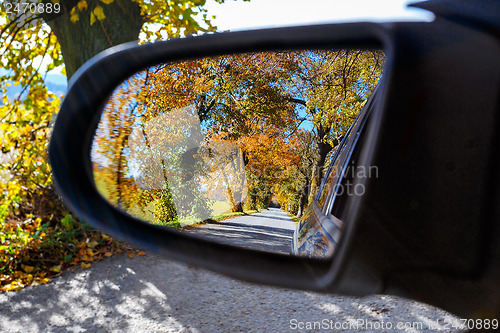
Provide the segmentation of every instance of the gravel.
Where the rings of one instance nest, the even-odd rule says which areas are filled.
[[[94,264],[90,269],[78,269],[54,279],[48,284],[0,294],[0,332],[317,332],[321,331],[366,332],[463,332],[453,326],[459,325],[458,318],[437,308],[396,297],[379,295],[361,298],[322,294],[256,285],[231,279],[198,268],[178,263],[149,254],[144,257],[119,255]],[[396,328],[399,322],[407,327]],[[413,326],[421,323],[423,327]],[[356,330],[356,320],[359,325]]]

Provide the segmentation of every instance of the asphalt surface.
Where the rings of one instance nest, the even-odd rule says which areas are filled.
[[[322,294],[255,285],[227,278],[201,269],[180,264],[148,253],[145,257],[128,258],[124,255],[115,256],[94,264],[91,268],[66,273],[45,285],[29,287],[17,292],[0,293],[0,332],[237,332],[451,332],[462,332],[452,326],[460,324],[457,318],[437,308],[399,298],[386,296],[373,296],[361,298]],[[315,323],[324,324],[323,329],[306,329]],[[399,329],[395,329],[398,324],[404,325]],[[334,329],[342,326],[346,329]]]
[[[276,208],[268,208],[270,209],[249,215],[236,217],[218,222],[206,224],[184,231],[200,237],[207,238],[219,242],[246,248],[254,249],[264,251],[282,253],[290,253],[291,249],[293,233],[296,227],[296,223],[291,219],[287,213],[280,209]]]

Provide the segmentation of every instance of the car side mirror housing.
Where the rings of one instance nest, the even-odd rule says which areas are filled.
[[[490,264],[499,262],[499,249],[493,245],[499,238],[498,217],[499,179],[495,168],[499,165],[495,145],[500,144],[500,129],[497,115],[500,74],[498,39],[481,30],[440,20],[430,23],[399,23],[389,24],[359,23],[320,25],[213,34],[142,45],[125,44],[106,51],[85,64],[75,75],[55,121],[49,152],[56,188],[70,209],[81,219],[111,235],[175,259],[245,280],[279,286],[357,295],[387,292],[416,298],[459,314],[472,314],[481,318],[485,307],[500,306],[498,291],[490,295],[490,289],[474,296],[473,288],[499,279],[499,269]],[[369,101],[359,107],[361,119],[336,142],[316,196],[312,198],[309,213],[325,235],[322,242],[335,242],[334,250],[324,257],[311,255],[297,256],[239,247],[147,222],[123,208],[113,195],[103,195],[96,184],[97,161],[103,163],[102,153],[95,151],[95,139],[110,122],[102,118],[118,87],[135,75],[163,64],[170,64],[170,76],[178,75],[181,64],[209,58],[271,52],[275,54],[308,50],[382,50],[385,56],[383,74],[371,98],[364,92],[358,95]],[[154,153],[132,152],[131,142],[123,156],[130,157],[129,171],[122,179],[135,181],[130,170],[141,161],[152,158],[163,176],[162,158],[153,158]],[[192,144],[184,139],[183,151],[174,158],[179,163],[192,156],[186,165],[191,166],[203,139],[199,139],[191,156],[186,155]],[[342,195],[338,190],[347,183],[362,186],[363,192]],[[142,144],[154,135],[144,136],[145,127],[134,134]],[[189,129],[206,130],[209,126],[195,120]],[[338,237],[326,225],[341,226],[342,234]],[[189,111],[178,112],[177,119],[189,119]],[[305,227],[294,232],[296,239],[309,230]],[[308,244],[296,240],[295,251]],[[171,96],[174,83],[165,86]],[[204,193],[207,188],[200,185],[196,193]],[[365,172],[376,169],[377,173],[367,177]],[[137,124],[144,117],[132,117]],[[218,156],[232,153],[228,148]],[[319,52],[306,59],[321,57]],[[165,176],[172,183],[173,173]],[[489,302],[481,304],[488,293]],[[165,142],[173,142],[171,133]]]

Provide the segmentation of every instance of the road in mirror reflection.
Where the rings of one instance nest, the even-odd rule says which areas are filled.
[[[93,140],[91,155],[95,183],[98,190],[109,202],[130,214],[150,223],[180,230],[194,235],[242,247],[281,253],[290,253],[294,230],[309,203],[314,199],[320,182],[336,148],[361,109],[380,78],[383,56],[382,51],[352,50],[306,50],[289,52],[269,52],[224,56],[157,65],[132,76],[116,89],[105,106]]]

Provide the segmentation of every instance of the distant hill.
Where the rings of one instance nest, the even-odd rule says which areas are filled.
[[[59,75],[65,80],[59,80],[47,79],[46,82],[46,88],[57,96],[61,97],[61,96],[66,94],[67,90],[66,78],[62,75]],[[12,85],[8,87],[6,95],[7,95],[10,101],[11,101],[18,97],[21,92],[23,91],[23,87],[20,85],[16,86]],[[23,95],[27,93],[27,88]],[[1,98],[0,100],[0,106],[2,103]],[[58,76],[57,74],[52,76]]]

